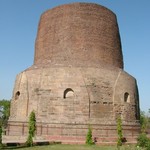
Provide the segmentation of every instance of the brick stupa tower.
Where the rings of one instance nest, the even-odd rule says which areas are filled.
[[[36,114],[37,124],[37,136],[40,136],[48,140],[57,141],[61,141],[64,143],[84,143],[89,124],[91,125],[93,132],[93,137],[97,137],[97,143],[103,143],[107,141],[113,142],[116,141],[117,136],[116,127],[116,118],[121,117],[123,124],[123,133],[127,140],[137,136],[139,132],[139,100],[136,79],[123,70],[123,59],[119,31],[115,14],[107,8],[96,4],[86,3],[74,3],[56,7],[45,12],[41,15],[35,46],[35,50],[34,65],[17,75],[11,103],[11,109],[8,127],[7,135],[12,136],[20,136],[27,135],[27,124],[30,113],[34,110]]]

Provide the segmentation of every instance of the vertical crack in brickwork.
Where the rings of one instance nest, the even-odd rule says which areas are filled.
[[[86,84],[85,80],[83,76],[82,69],[81,71],[82,67],[80,70],[84,84],[88,95],[89,103],[89,119],[90,117],[90,112],[91,114],[90,109],[90,96],[87,85]]]
[[[40,93],[38,97],[37,110],[37,116],[40,116],[41,114],[40,110],[41,111],[42,110],[40,105],[41,103],[41,95]],[[40,79],[38,89],[40,91],[42,87],[40,86],[42,86],[42,82],[44,71],[44,67],[42,67],[40,73]]]
[[[18,87],[17,92],[19,88],[20,89],[21,80],[22,80],[23,73],[21,73],[21,77],[20,78]]]
[[[26,87],[27,97],[27,101],[26,112],[26,116],[28,116],[29,108],[29,89],[28,78],[25,72],[26,80],[26,85],[27,83]]]
[[[113,89],[113,103],[114,105],[114,101],[116,88],[117,83],[121,74],[122,70],[120,70],[116,79],[115,82]]]
[[[21,81],[22,79],[23,73],[21,73],[20,76],[18,83],[17,89],[15,88],[13,95],[14,96],[13,99],[12,103],[13,103],[11,108],[12,112],[11,110],[11,116],[15,118],[17,117],[17,111],[18,105],[18,101],[15,100],[15,97],[16,93],[20,88]],[[19,77],[19,76],[18,75],[18,77]]]

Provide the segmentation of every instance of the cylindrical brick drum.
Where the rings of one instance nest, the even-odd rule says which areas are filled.
[[[63,5],[49,10],[42,14],[39,25],[37,37],[36,42],[35,57],[34,64],[38,65],[47,64],[51,66],[61,65],[62,66],[70,66],[83,67],[87,66],[92,67],[97,67],[102,64],[109,65],[121,68],[123,68],[123,62],[121,46],[120,38],[118,28],[116,17],[114,13],[108,9],[102,6],[96,4],[80,3],[75,3],[73,4]]]

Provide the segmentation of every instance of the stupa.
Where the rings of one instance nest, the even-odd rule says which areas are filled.
[[[36,134],[50,141],[60,141],[64,143],[84,143],[89,124],[92,128],[93,136],[97,139],[97,143],[103,143],[107,141],[115,142],[117,137],[116,124],[117,118],[121,117],[124,136],[127,140],[137,136],[139,132],[139,99],[136,79],[124,71],[123,62],[123,57],[119,32],[116,16],[112,11],[100,5],[91,3],[73,3],[71,4],[62,5],[46,11],[41,15],[35,45],[35,53],[33,65],[29,68],[17,75],[13,92],[13,95],[11,103],[11,109],[8,127],[7,135],[12,136],[26,136],[28,132],[27,126],[30,113],[34,111],[36,115],[37,125],[37,129]]]

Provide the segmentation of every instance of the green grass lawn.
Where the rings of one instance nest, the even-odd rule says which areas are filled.
[[[101,146],[95,145],[91,146],[83,145],[69,145],[58,144],[54,145],[42,146],[37,146],[22,148],[14,148],[16,147],[12,148],[14,147],[8,148],[4,148],[7,149],[11,149],[26,150],[118,150],[116,146]],[[122,150],[136,150],[135,146],[123,146],[119,149]],[[137,149],[137,150],[143,150],[141,149]]]

